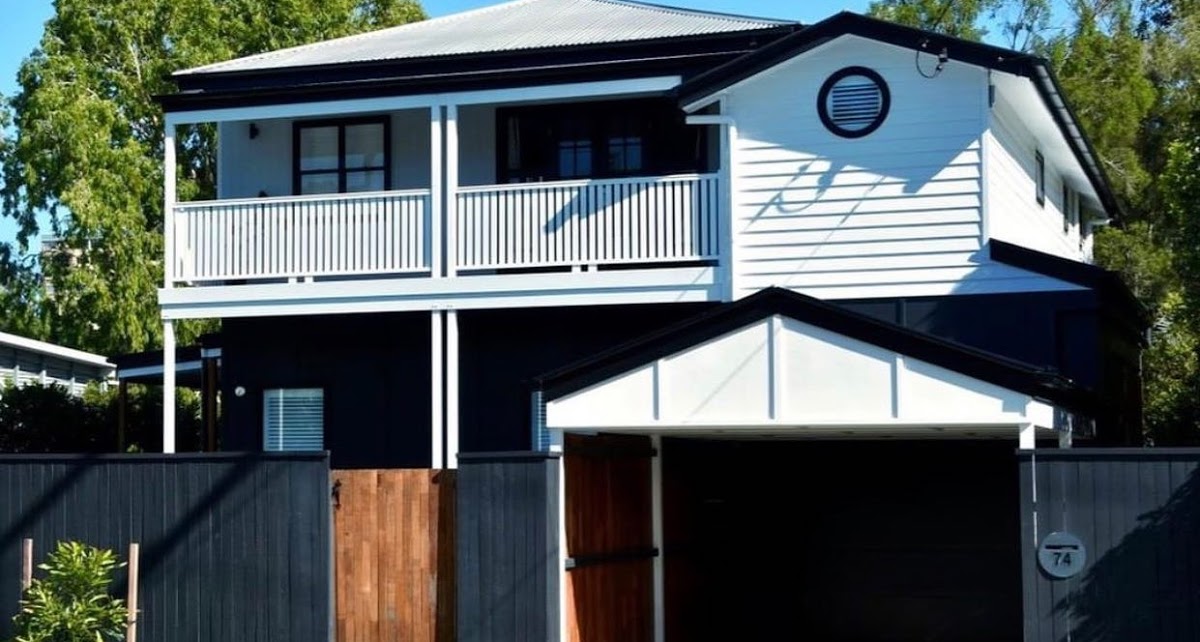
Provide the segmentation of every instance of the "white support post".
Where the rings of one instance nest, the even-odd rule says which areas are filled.
[[[1031,423],[1021,425],[1019,432],[1019,448],[1025,450],[1033,450],[1036,446],[1036,426]]]
[[[720,257],[722,272],[727,280],[727,301],[738,299],[740,283],[738,274],[740,254],[739,249],[738,217],[739,187],[738,174],[740,170],[739,163],[738,142],[739,136],[736,124],[731,119],[723,128],[721,156],[722,174],[725,179],[725,193],[722,198],[724,207],[720,219],[723,227],[720,231],[722,235],[721,252]]]
[[[660,435],[652,435],[651,442],[654,453],[651,464],[652,535],[653,547],[659,552],[653,559],[652,577],[654,637],[654,642],[665,642],[665,589],[663,504],[662,491],[662,441]]]
[[[445,461],[443,447],[444,407],[444,362],[443,339],[443,312],[435,309],[431,314],[431,461],[430,468],[437,470],[445,467]]]
[[[445,343],[446,347],[445,385],[446,407],[446,459],[448,468],[458,469],[459,437],[459,338],[457,312],[449,309],[446,313]]]
[[[445,128],[445,168],[444,181],[445,185],[444,196],[446,275],[453,278],[456,274],[458,247],[457,213],[456,209],[459,178],[459,159],[457,121],[457,104],[446,105]]]
[[[565,435],[561,430],[551,430],[550,435],[550,451],[559,454],[558,463],[558,476],[557,493],[558,509],[557,514],[558,520],[558,566],[560,583],[558,595],[559,609],[559,642],[566,642],[570,641],[568,609],[569,573],[566,567],[568,553],[567,524],[566,461],[564,449]]]
[[[163,271],[163,284],[165,289],[172,289],[177,267],[175,261],[175,223],[174,208],[177,196],[176,181],[176,171],[175,126],[172,120],[166,118],[164,126],[163,169],[164,173],[164,203],[163,216],[164,244]]]
[[[441,278],[444,274],[444,258],[445,254],[443,232],[443,223],[445,212],[443,197],[445,187],[443,157],[443,122],[441,105],[433,105],[431,109],[430,145],[431,159],[431,207],[429,233],[429,243],[431,274],[432,278]]]
[[[162,388],[163,400],[162,408],[163,412],[162,433],[163,453],[174,453],[176,449],[175,411],[176,407],[176,338],[172,320],[163,320],[163,384]]]

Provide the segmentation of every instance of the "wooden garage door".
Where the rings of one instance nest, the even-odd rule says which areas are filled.
[[[653,559],[657,552],[653,549],[651,486],[651,464],[653,452],[648,438],[610,435],[588,436],[568,435],[565,444],[567,556],[567,612],[570,642],[641,642],[653,639]]]

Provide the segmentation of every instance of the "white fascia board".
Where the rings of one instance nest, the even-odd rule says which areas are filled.
[[[802,431],[828,429],[841,430],[857,428],[865,430],[884,430],[900,428],[957,429],[981,430],[991,428],[1014,429],[1031,421],[1017,415],[993,417],[958,418],[942,420],[913,420],[878,418],[814,419],[801,424],[791,421],[758,420],[748,421],[736,420],[704,421],[670,420],[658,422],[622,425],[617,423],[591,424],[568,424],[554,421],[554,401],[547,404],[547,427],[552,430],[591,430],[606,431],[610,429],[661,431],[665,429],[695,430],[699,429],[741,431],[793,429]]]
[[[735,121],[730,116],[722,115],[688,115],[685,119],[687,125],[736,125]]]
[[[801,425],[776,423],[737,424],[733,423],[703,425],[675,424],[580,426],[550,426],[551,432],[592,433],[602,432],[622,434],[678,436],[699,436],[736,439],[764,436],[819,439],[874,439],[894,437],[937,439],[988,438],[1015,439],[1024,424],[1009,418],[971,422],[938,423],[932,422],[900,422],[880,423],[826,422]],[[1038,426],[1034,428],[1039,436],[1046,437],[1058,434],[1051,429]]]
[[[166,115],[167,126],[198,123],[307,117],[427,108],[437,105],[461,105],[515,103],[609,96],[636,95],[669,91],[680,84],[682,77],[672,75],[620,80],[521,87],[472,91],[283,104],[172,112]]]
[[[52,356],[72,362],[85,364],[104,369],[115,369],[115,365],[108,361],[106,357],[45,342],[7,333],[0,332],[0,345],[6,346],[21,350]]]
[[[159,301],[164,319],[208,318],[455,309],[473,309],[633,303],[696,302],[717,300],[715,270],[710,267],[636,270],[618,270],[588,273],[561,273],[518,275],[479,275],[438,279],[398,279],[159,289]]]
[[[163,374],[165,368],[161,365],[153,365],[117,370],[117,379],[123,379],[137,377]],[[186,372],[199,371],[202,366],[200,361],[178,362],[174,370],[177,372]]]

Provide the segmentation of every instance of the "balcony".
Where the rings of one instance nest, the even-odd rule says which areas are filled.
[[[217,163],[218,201],[177,202],[172,172],[167,171],[166,279],[159,297],[165,319],[358,312],[699,301],[722,299],[728,219],[727,170],[721,169],[719,140],[704,127],[687,124],[677,107],[659,94],[674,78],[544,88],[541,102],[528,91],[364,99],[328,104],[267,105],[171,116],[174,123],[216,123],[219,141]],[[174,167],[173,145],[167,144],[166,166]]]
[[[312,281],[371,276],[390,277],[433,276],[436,256],[447,256],[449,272],[460,277],[522,271],[591,271],[624,267],[714,262],[718,256],[719,183],[715,174],[621,179],[547,182],[465,187],[454,190],[453,225],[444,211],[434,210],[430,189],[351,194],[226,200],[180,203],[174,208],[175,281],[197,285],[301,280]],[[439,228],[453,233],[436,234]]]

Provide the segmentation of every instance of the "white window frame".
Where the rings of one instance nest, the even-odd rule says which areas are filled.
[[[312,387],[308,388],[276,388],[264,389],[262,395],[262,449],[267,452],[318,452],[325,449],[325,392],[323,388]],[[314,397],[319,405],[320,416],[317,428],[319,435],[317,447],[296,447],[287,443],[286,427],[283,423],[286,419],[285,414],[289,409],[284,408],[272,409],[272,403],[286,404],[289,397],[299,403],[313,403]],[[312,426],[307,426],[304,435],[292,438],[312,440]],[[279,417],[280,425],[273,428],[270,423],[273,417],[272,410],[275,410],[274,417]]]

